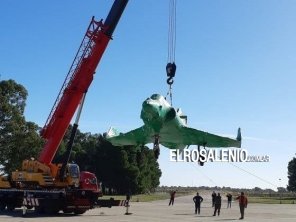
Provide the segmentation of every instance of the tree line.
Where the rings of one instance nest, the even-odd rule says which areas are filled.
[[[153,191],[159,184],[159,180],[161,176],[161,171],[152,151],[147,147],[137,147],[131,146],[119,147],[115,147],[111,144],[100,134],[83,133],[78,130],[71,155],[70,161],[78,163],[81,169],[95,173],[102,185],[103,189],[109,192],[124,193],[128,190],[134,193],[140,193]],[[22,161],[32,157],[37,158],[41,150],[44,143],[43,139],[39,135],[40,128],[35,122],[26,121],[24,114],[28,93],[24,86],[15,82],[14,80],[4,80],[0,82],[0,173],[4,173],[9,174],[13,171],[21,168]],[[296,158],[294,157],[288,164],[288,181],[287,191],[296,191]],[[54,159],[56,163],[60,161],[64,153],[67,142],[70,136],[71,127],[70,125]]]
[[[130,146],[116,147],[110,143],[100,134],[83,133],[78,130],[76,134],[70,161],[78,164],[81,170],[85,170],[95,173],[105,192],[111,192],[120,194],[124,194],[128,191],[134,193],[142,193],[154,191],[159,184],[159,180],[161,176],[161,170],[152,150],[145,146],[141,147]],[[28,93],[24,86],[15,82],[14,80],[0,81],[0,163],[2,173],[10,174],[12,171],[21,169],[22,160],[33,158],[37,158],[45,141],[39,136],[40,127],[36,124],[25,119],[24,112]],[[53,162],[58,163],[60,162],[66,149],[66,145],[70,136],[72,126],[70,125],[61,143]]]

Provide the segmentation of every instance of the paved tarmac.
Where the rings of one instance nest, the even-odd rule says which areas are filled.
[[[231,210],[226,208],[225,196],[222,205],[220,216],[213,217],[213,209],[209,198],[205,198],[205,201],[202,203],[201,214],[199,215],[194,214],[194,204],[192,201],[192,196],[176,197],[174,206],[168,206],[168,200],[164,200],[144,203],[138,202],[132,202],[130,209],[131,215],[124,215],[126,211],[125,207],[100,208],[89,210],[85,214],[77,216],[73,215],[66,215],[61,213],[57,215],[41,217],[33,212],[29,212],[26,218],[21,217],[21,210],[17,210],[13,213],[9,214],[0,215],[0,221],[11,222],[39,221],[50,222],[91,222],[95,221],[104,222],[118,221],[123,222],[157,222],[180,221],[233,221],[238,220],[240,216],[238,203],[233,201]],[[244,221],[267,221],[288,222],[296,220],[296,204],[249,204],[247,209],[246,209]]]

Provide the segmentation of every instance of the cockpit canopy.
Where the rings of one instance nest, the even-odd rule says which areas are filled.
[[[153,100],[159,100],[164,97],[158,94],[153,94],[150,98]]]

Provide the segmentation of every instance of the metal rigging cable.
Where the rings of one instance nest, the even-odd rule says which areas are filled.
[[[228,162],[229,164],[246,173],[247,173],[252,176],[268,184],[273,186],[273,187],[277,188],[278,187],[274,184],[268,181],[267,180],[260,177],[251,172],[244,169],[236,165],[231,162]]]
[[[175,77],[176,67],[175,60],[176,40],[176,0],[169,0],[169,20],[168,39],[168,56],[166,68],[167,78],[167,83],[169,86],[169,90],[167,94],[167,97],[169,94],[171,104],[172,106],[172,85],[174,82],[173,78]]]
[[[200,167],[195,164],[189,164],[194,168],[201,174],[209,181],[215,186],[218,186],[218,184],[205,173],[201,172],[203,171],[198,168]]]

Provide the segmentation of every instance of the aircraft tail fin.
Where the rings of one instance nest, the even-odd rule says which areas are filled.
[[[107,138],[111,138],[115,136],[118,136],[120,134],[118,130],[112,127],[111,126],[107,132],[105,137]]]
[[[236,140],[240,142],[240,148],[241,146],[242,137],[241,134],[241,128],[238,128],[238,132],[237,135]]]

